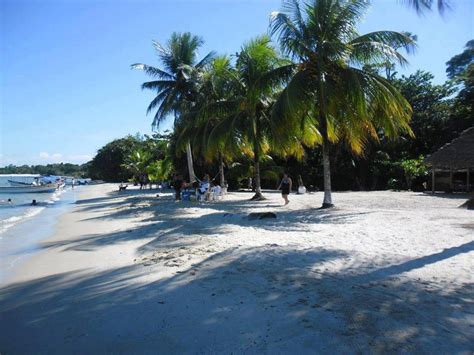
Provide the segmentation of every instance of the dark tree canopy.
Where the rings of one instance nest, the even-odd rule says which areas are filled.
[[[452,57],[447,63],[447,67],[446,71],[449,78],[452,79],[456,78],[462,75],[467,71],[468,67],[474,65],[474,40],[470,40],[465,46],[465,50],[461,53]]]
[[[93,159],[90,164],[89,170],[90,176],[93,179],[103,180],[107,182],[117,182],[126,181],[132,177],[132,174],[122,167],[125,162],[126,157],[136,148],[139,143],[139,138],[132,136],[127,136],[127,137],[115,140],[107,144],[99,150],[97,154]]]
[[[10,165],[0,168],[0,174],[36,174],[47,175],[62,176],[87,177],[88,163],[82,164],[81,165],[68,163],[55,163],[57,164],[37,165],[24,165],[20,166]]]

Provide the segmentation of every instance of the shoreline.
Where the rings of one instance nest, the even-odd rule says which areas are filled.
[[[62,246],[79,238],[83,237],[93,231],[96,233],[105,233],[110,231],[110,228],[120,228],[122,224],[121,222],[113,223],[111,227],[109,223],[98,223],[93,221],[89,222],[85,221],[89,218],[96,218],[96,214],[77,212],[82,209],[83,201],[107,199],[107,193],[116,191],[116,184],[102,184],[100,185],[93,185],[81,190],[68,210],[61,213],[55,221],[47,236],[41,239],[35,249],[35,253],[17,268],[14,277],[9,279],[16,282],[33,278],[47,276],[60,270],[64,272],[68,272],[73,270],[90,267],[92,263],[90,259],[83,260],[75,255],[77,251],[69,253]],[[51,266],[51,260],[56,260],[55,264]],[[82,224],[82,227],[77,228],[78,224]]]
[[[221,201],[207,203],[175,202],[171,193],[156,195],[156,191],[132,189],[119,194],[115,185],[96,185],[84,192],[70,211],[61,217],[53,235],[41,243],[41,251],[21,265],[13,280],[0,289],[0,350],[9,353],[84,353],[215,353],[244,352],[256,353],[295,352],[397,352],[469,352],[474,340],[472,334],[474,306],[474,245],[472,211],[459,209],[460,199],[405,192],[335,193],[336,209],[318,210],[323,193],[290,196],[290,204],[285,207],[279,193],[266,193],[267,201],[250,202],[251,193],[230,193]],[[246,217],[250,212],[275,212],[277,219],[251,220]]]
[[[2,249],[0,253],[1,258],[0,267],[1,271],[0,276],[0,285],[6,283],[11,279],[21,263],[23,263],[40,251],[40,243],[55,234],[55,226],[61,217],[69,211],[73,205],[80,190],[66,189],[68,190],[61,191],[59,195],[54,194],[45,202],[41,205],[36,207],[32,207],[32,211],[21,217],[25,218],[14,225],[10,227],[2,233],[0,243]]]

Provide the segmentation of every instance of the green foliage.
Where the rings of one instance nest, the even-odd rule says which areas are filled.
[[[145,171],[148,175],[150,181],[155,182],[166,181],[170,176],[172,169],[171,161],[167,159],[163,159],[165,160],[160,160],[152,162],[148,165]]]
[[[141,174],[146,173],[147,168],[152,161],[152,152],[142,149],[135,149],[130,154],[125,157],[125,161],[121,166],[131,173],[135,180],[137,180]]]
[[[92,160],[89,167],[89,173],[91,178],[101,180],[108,182],[116,182],[127,181],[134,175],[123,167],[127,158],[140,143],[140,139],[130,135],[124,138],[117,139],[107,144],[99,150],[95,157]]]
[[[285,0],[281,12],[272,13],[271,34],[277,36],[282,50],[293,62],[281,56],[265,35],[245,43],[233,59],[226,56],[215,57],[212,52],[198,63],[196,53],[204,40],[188,33],[174,33],[165,46],[154,42],[162,68],[139,64],[132,67],[145,71],[153,80],[143,84],[142,88],[156,91],[156,96],[148,108],[148,112],[155,111],[154,126],[170,115],[174,115],[174,129],[168,141],[165,156],[149,158],[145,168],[137,168],[143,156],[143,145],[136,146],[126,154],[135,153],[135,171],[144,170],[156,179],[163,178],[170,170],[183,173],[187,162],[183,155],[188,142],[192,144],[198,174],[210,173],[214,177],[222,161],[226,163],[226,176],[233,188],[250,176],[261,175],[263,186],[273,188],[278,175],[284,168],[294,178],[301,174],[306,184],[321,187],[326,176],[319,167],[323,156],[329,157],[334,189],[376,189],[413,187],[426,179],[420,156],[430,154],[455,137],[464,129],[473,125],[474,82],[473,41],[468,42],[464,52],[454,57],[447,63],[450,80],[445,85],[434,85],[432,74],[422,71],[397,78],[396,66],[408,63],[400,50],[412,53],[417,36],[406,32],[380,31],[359,35],[355,29],[368,5],[367,1],[310,0],[304,3],[294,0]],[[418,11],[432,9],[435,0],[406,0]],[[448,2],[438,1],[441,10]]]
[[[71,176],[83,178],[89,177],[88,174],[88,163],[80,165],[68,163],[57,163],[59,164],[35,165],[26,165],[18,166],[10,165],[0,168],[0,174],[39,174],[44,175],[67,176]]]
[[[410,190],[412,187],[412,183],[415,178],[422,178],[428,176],[428,170],[424,162],[424,158],[421,154],[417,159],[411,159],[403,160],[400,164],[405,174],[406,182],[407,182],[407,186]]]
[[[134,136],[130,136],[112,141],[101,148],[91,162],[89,168],[90,178],[103,180],[109,182],[116,182],[127,181],[136,177],[141,173],[146,172],[148,165],[155,161],[165,159],[168,154],[168,136],[156,134],[150,137],[146,135],[142,136],[138,134]]]
[[[449,124],[449,129],[454,136],[458,136],[464,129],[474,125],[474,40],[470,40],[466,45],[466,48],[461,54],[454,56],[451,60],[447,62],[448,67],[447,70],[448,75],[456,86],[458,94],[454,101]]]
[[[185,112],[190,104],[195,100],[196,90],[194,77],[199,74],[199,72],[214,56],[213,52],[208,53],[202,60],[198,62],[196,57],[198,48],[202,46],[204,42],[201,37],[195,36],[188,32],[184,33],[178,33],[174,32],[165,46],[164,46],[154,40],[153,44],[163,66],[163,69],[140,63],[133,64],[131,68],[145,71],[146,74],[158,80],[149,81],[142,84],[142,89],[146,89],[151,90],[157,93],[156,97],[152,100],[147,109],[147,114],[156,110],[153,122],[153,127],[158,128],[161,123],[171,114],[175,115],[175,123],[179,120],[179,116]]]
[[[395,138],[402,133],[412,134],[408,123],[411,116],[411,108],[406,100],[391,83],[371,70],[364,70],[370,66],[387,65],[394,62],[404,66],[407,61],[398,49],[405,49],[409,54],[415,47],[414,37],[408,34],[391,31],[379,31],[358,35],[356,28],[368,6],[368,2],[364,0],[343,1],[325,0],[310,0],[301,7],[297,0],[285,0],[282,11],[272,13],[271,33],[277,36],[283,52],[296,61],[295,72],[273,106],[272,115],[277,120],[280,136],[312,137],[311,143],[321,143],[323,152],[324,194],[323,208],[332,206],[330,165],[331,145],[342,141],[354,154],[362,155],[370,139],[377,140],[379,129],[383,130],[385,137]]]
[[[442,85],[436,85],[432,84],[433,74],[419,70],[407,77],[403,76],[399,79],[395,80],[394,84],[407,99],[413,108],[413,115],[411,121],[411,126],[414,133],[414,137],[405,136],[405,140],[397,147],[398,151],[410,152],[409,156],[412,157],[429,154],[443,145],[446,141],[446,137],[438,133],[447,128],[452,102],[450,98],[454,91],[452,87],[449,83]],[[401,151],[400,146],[404,148]]]
[[[461,78],[465,75],[469,67],[471,67],[474,63],[474,40],[469,40],[465,46],[465,50],[461,53],[452,57],[446,64],[447,66],[446,73],[447,71],[448,78],[452,79]]]
[[[435,4],[440,14],[443,14],[445,10],[450,8],[450,0],[400,0],[404,3],[416,11],[417,14],[422,15],[433,10]]]

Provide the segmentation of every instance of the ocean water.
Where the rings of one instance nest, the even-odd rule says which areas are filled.
[[[54,231],[54,227],[60,215],[72,207],[76,200],[76,195],[81,189],[86,187],[76,187],[74,190],[69,187],[52,193],[20,193],[6,194],[0,193],[0,283],[5,282],[12,273],[14,268],[28,257],[32,255],[40,249],[39,243],[43,240],[51,236]],[[30,206],[33,199],[37,201],[38,206]],[[11,197],[11,204],[7,201]]]
[[[0,240],[5,232],[19,223],[40,213],[47,207],[53,204],[60,199],[61,194],[65,192],[64,190],[60,190],[53,193],[0,193]],[[30,205],[33,200],[37,200],[37,204],[35,207]],[[7,202],[9,198],[12,202]]]

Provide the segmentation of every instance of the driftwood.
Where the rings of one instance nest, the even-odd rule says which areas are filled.
[[[276,219],[277,217],[275,213],[271,212],[253,212],[248,215],[248,219],[251,220],[260,219]]]

